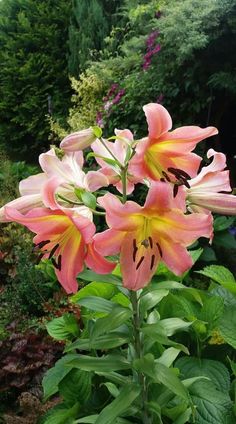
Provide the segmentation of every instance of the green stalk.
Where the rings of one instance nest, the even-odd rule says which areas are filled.
[[[141,358],[143,353],[142,340],[141,342],[140,328],[141,324],[140,319],[139,306],[139,302],[138,297],[136,291],[130,291],[130,297],[132,305],[133,311],[133,333],[134,343],[135,355],[137,359]],[[151,421],[148,415],[148,412],[146,408],[146,405],[148,401],[148,397],[146,379],[145,375],[142,372],[138,372],[138,381],[141,387],[142,410],[142,416],[143,424],[151,424]]]
[[[130,290],[130,297],[132,305],[133,311],[133,336],[135,355],[137,359],[141,358],[143,354],[143,350],[140,331],[141,323],[139,309],[139,302],[138,297],[136,291]],[[146,405],[148,401],[148,395],[147,391],[146,378],[144,374],[138,371],[138,381],[140,385],[141,389],[142,408],[142,416],[143,424],[151,424],[151,421],[149,417],[147,412]],[[128,166],[121,168],[122,193],[122,200],[124,204],[127,199],[127,170]]]

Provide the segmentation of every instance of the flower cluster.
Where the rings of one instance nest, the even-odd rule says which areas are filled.
[[[161,47],[159,43],[157,43],[157,39],[159,36],[159,31],[156,30],[149,34],[149,35],[146,41],[146,53],[144,56],[144,60],[142,65],[142,69],[145,71],[150,67],[152,59],[152,57],[160,51]]]
[[[135,140],[131,130],[115,130],[115,134],[109,139],[104,139],[100,128],[96,127],[73,133],[63,139],[60,146],[61,150],[52,148],[38,157],[42,172],[21,181],[19,189],[21,196],[0,209],[0,218],[1,222],[14,221],[22,224],[35,233],[34,249],[39,255],[39,259],[46,258],[51,260],[55,268],[58,279],[68,293],[75,292],[77,288],[76,276],[83,270],[85,265],[100,274],[112,272],[118,261],[107,257],[115,254],[120,263],[124,286],[132,290],[138,290],[149,283],[161,260],[178,276],[191,267],[192,259],[186,248],[200,237],[213,238],[212,212],[236,215],[236,197],[230,193],[229,173],[226,169],[226,160],[224,154],[210,149],[207,154],[211,162],[198,173],[201,158],[192,151],[201,140],[217,134],[217,129],[213,127],[184,126],[171,131],[172,121],[168,112],[161,104],[151,103],[143,107],[148,126],[148,134],[140,140]],[[133,192],[136,183],[146,184],[148,192],[144,206],[126,198]],[[98,170],[85,172],[83,168],[83,149],[90,147],[98,165]],[[108,228],[104,232],[97,233],[93,220],[95,213],[104,217]],[[110,185],[117,189],[117,195],[110,193],[108,189]]]
[[[107,94],[103,99],[104,104],[103,106],[103,110],[97,112],[96,121],[97,125],[99,125],[102,129],[104,126],[104,119],[103,121],[104,115],[106,118],[110,116],[112,109],[113,105],[114,105],[118,104],[125,93],[125,90],[119,87],[118,83],[113,83],[115,84],[112,84]]]

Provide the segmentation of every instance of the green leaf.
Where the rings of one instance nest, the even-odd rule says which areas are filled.
[[[226,308],[225,307],[225,311],[220,321],[219,326],[219,331],[224,340],[230,345],[234,347],[235,350],[236,348],[236,330],[235,332],[236,326],[236,306],[231,306]]]
[[[175,366],[179,368],[180,371],[184,378],[189,378],[201,376],[209,378],[218,390],[228,393],[230,386],[230,376],[228,370],[223,363],[214,360],[208,359],[200,359],[192,357],[182,357],[176,361]]]
[[[155,362],[161,363],[167,367],[170,367],[173,363],[179,354],[180,352],[180,350],[172,347],[167,349],[163,352],[163,353]]]
[[[177,343],[173,341],[168,338],[164,329],[159,323],[160,321],[158,323],[154,324],[150,324],[144,325],[141,329],[142,333],[147,336],[151,339],[161,344],[162,345],[171,346],[184,352],[189,355],[188,349],[183,345],[179,343]]]
[[[45,424],[74,424],[74,420],[77,416],[79,411],[79,407],[80,407],[79,403],[77,403],[70,408],[63,407],[65,406],[63,405],[59,405],[48,412],[46,416],[46,420],[42,423]]]
[[[98,274],[90,270],[85,270],[78,275],[78,278],[85,281],[101,283],[108,283],[116,285],[122,285],[122,280],[118,276],[111,274],[103,274],[105,275]],[[79,292],[80,293],[81,289]]]
[[[154,281],[151,285],[152,290],[163,290],[182,289],[188,289],[188,287],[187,287],[181,283],[180,283],[176,281],[167,281],[155,282],[155,279]]]
[[[142,358],[134,361],[134,366],[135,368],[149,376],[151,379],[160,384],[161,383],[178,396],[189,402],[189,396],[187,391],[185,387],[177,376],[173,369],[167,367],[161,363],[156,362],[151,354],[147,354]]]
[[[220,231],[228,229],[234,222],[235,218],[236,217],[234,217],[219,216],[214,219],[214,231]]]
[[[224,300],[217,296],[210,296],[212,297],[207,297],[204,301],[204,302],[200,315],[200,320],[208,322],[208,326],[210,330],[215,328],[219,320],[223,314],[224,312]]]
[[[218,247],[223,247],[227,249],[236,249],[236,242],[235,237],[226,230],[227,231],[222,231],[215,234],[213,241],[214,245]]]
[[[160,321],[156,324],[148,324],[153,326],[153,329],[155,329],[155,331],[158,331],[158,328],[162,328],[167,336],[171,336],[180,330],[185,330],[190,326],[192,325],[192,322],[187,322],[179,318],[168,318]]]
[[[78,322],[75,316],[71,314],[66,314],[58,318],[55,318],[51,321],[46,324],[46,327],[48,332],[50,336],[57,340],[72,340],[70,339],[76,337],[79,335],[79,331]]]
[[[120,391],[114,383],[110,382],[105,382],[107,383],[103,383],[103,384],[108,390],[111,395],[115,398],[119,395]]]
[[[78,304],[94,311],[108,313],[110,313],[116,305],[113,302],[103,298],[95,296],[89,296],[87,297],[83,297],[79,299],[77,299],[76,303]]]
[[[183,424],[188,423],[190,418],[192,414],[192,408],[188,407],[190,408],[188,408],[182,413],[178,417],[174,422],[173,424]]]
[[[98,339],[94,339],[94,340],[88,338],[84,339],[82,338],[77,340],[69,345],[65,348],[65,352],[69,352],[76,349],[89,351],[91,349],[96,349],[101,350],[110,349],[121,346],[124,344],[128,343],[130,340],[128,336],[124,336],[124,334],[117,332],[113,332],[110,334],[100,335]]]
[[[200,381],[193,384],[189,389],[194,405],[196,405],[195,424],[230,424],[235,422],[235,418],[233,414],[232,403],[228,394],[223,393],[216,389],[212,383],[207,381]]]
[[[92,357],[84,355],[78,355],[73,360],[68,363],[68,366],[72,368],[78,368],[85,371],[95,371],[105,372],[113,370],[113,371],[125,369],[129,369],[131,366],[130,362],[126,360],[123,356],[117,355],[110,355],[99,357]]]
[[[200,271],[195,271],[198,273],[207,277],[208,277],[214,281],[215,281],[225,288],[231,292],[231,293],[236,294],[236,282],[233,275],[228,269],[223,266],[219,265],[211,265],[207,267]]]
[[[96,196],[93,194],[89,192],[85,191],[84,190],[81,194],[81,199],[85,206],[89,207],[90,208],[95,210],[96,208]]]
[[[124,413],[130,406],[139,395],[141,389],[139,385],[132,383],[134,384],[129,384],[121,389],[120,393],[109,405],[105,407],[99,415],[95,423],[98,424],[109,424],[113,423],[116,418]]]
[[[148,310],[151,309],[157,305],[164,297],[168,295],[169,291],[167,290],[151,290],[150,292],[143,295],[140,300],[140,310],[141,314],[145,315]]]
[[[91,332],[91,339],[93,340],[95,339],[102,334],[107,333],[119,327],[123,324],[127,322],[132,315],[132,311],[130,309],[118,306],[119,305],[115,306],[112,312],[105,317],[98,319],[97,319]]]
[[[72,360],[77,358],[77,354],[68,354],[63,357],[59,360],[56,363],[53,368],[50,368],[46,373],[43,378],[42,384],[43,386],[44,396],[44,400],[46,400],[53,395],[58,391],[58,386],[65,376],[70,372],[73,367],[74,366],[68,366],[68,362],[71,362]]]
[[[88,284],[84,287],[80,289],[77,293],[70,298],[70,300],[74,303],[76,303],[81,299],[92,296],[100,297],[104,299],[110,299],[117,293],[117,289],[116,288],[113,284],[104,282],[97,282],[93,282]]]
[[[63,379],[59,384],[59,392],[65,401],[67,405],[71,406],[77,402],[83,404],[89,399],[91,392],[91,373],[86,371],[82,371],[77,369],[72,369]]]

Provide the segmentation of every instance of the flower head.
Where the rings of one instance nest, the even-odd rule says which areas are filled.
[[[44,208],[36,208],[24,215],[11,207],[6,207],[6,216],[9,221],[14,221],[24,225],[37,235],[34,238],[35,247],[41,251],[40,259],[47,258],[51,259],[55,268],[56,274],[59,281],[67,293],[73,293],[77,291],[78,285],[76,279],[77,274],[83,270],[84,262],[97,272],[101,274],[111,272],[115,265],[107,261],[94,249],[93,236],[95,232],[95,226],[90,220],[80,215],[74,211],[74,213],[69,212],[65,213],[61,210],[51,210]]]
[[[172,120],[167,110],[160,104],[151,103],[144,106],[144,110],[148,123],[149,133],[147,137],[138,142],[136,150],[136,154],[133,158],[131,168],[134,175],[148,177],[152,180],[159,180],[163,178],[168,180],[175,181],[176,177],[180,179],[184,176],[178,171],[182,171],[190,177],[195,177],[197,173],[201,160],[199,156],[191,152],[195,147],[198,142],[210,136],[217,134],[217,129],[213,127],[202,128],[195,126],[186,126],[178,128],[173,131],[169,132],[172,126]]]
[[[185,203],[181,190],[174,199],[171,186],[163,182],[153,182],[150,189],[143,207],[131,201],[122,204],[113,194],[107,194],[98,200],[105,209],[107,223],[110,228],[104,232],[95,235],[95,248],[104,255],[116,254],[120,252],[120,260],[124,286],[133,290],[137,290],[147,285],[150,281],[160,260],[164,262],[175,273],[179,275],[191,267],[192,263],[191,257],[185,248],[193,243],[199,236],[211,237],[212,231],[212,219],[210,215],[202,214],[184,215]]]
[[[236,215],[236,196],[224,192],[231,192],[231,189],[229,179],[229,171],[225,170],[226,164],[226,156],[222,153],[216,152],[212,149],[210,149],[207,154],[207,158],[213,158],[212,163],[202,168],[201,172],[194,178],[188,180],[189,188],[186,188],[186,198],[188,206],[192,211],[199,212],[203,212],[210,211],[222,214],[232,215]]]

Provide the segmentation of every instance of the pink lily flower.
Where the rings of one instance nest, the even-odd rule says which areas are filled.
[[[94,133],[92,128],[89,128],[70,134],[63,139],[60,144],[60,148],[64,150],[66,152],[73,152],[86,149],[86,148],[90,146],[93,141],[95,141],[96,137]]]
[[[83,270],[84,263],[98,273],[102,274],[111,272],[114,268],[116,264],[109,262],[100,255],[94,246],[93,237],[96,229],[93,223],[88,219],[74,212],[68,211],[65,213],[61,210],[56,210],[52,211],[45,208],[36,208],[24,215],[11,207],[6,207],[5,211],[8,221],[14,221],[24,225],[37,235],[34,238],[35,248],[41,251],[39,259],[46,258],[52,259],[57,277],[59,281],[67,293],[76,293],[78,286],[76,279],[77,275]]]
[[[103,158],[110,160],[114,160],[114,156],[118,160],[121,165],[124,166],[126,161],[127,155],[127,151],[132,148],[133,139],[133,135],[131,131],[127,129],[121,130],[115,129],[115,133],[118,138],[114,141],[110,141],[103,139],[105,147],[98,138],[91,146],[92,149],[97,156],[95,158],[97,162],[101,167],[100,172],[104,174],[107,178],[110,184],[116,186],[117,190],[122,193],[122,186],[120,174],[120,170],[119,166],[111,163],[107,163]],[[141,180],[130,174],[128,168],[127,183],[127,194],[131,194],[134,188],[134,184]]]
[[[43,187],[43,198],[45,206],[52,208],[50,209],[68,208],[70,203],[74,207],[73,203],[78,205],[78,199],[75,193],[75,189],[78,188],[87,191],[95,191],[101,187],[109,184],[107,177],[98,171],[89,171],[86,175],[82,168],[84,162],[83,155],[81,151],[73,153],[66,153],[61,160],[56,155],[54,149],[40,155],[39,160],[41,167],[47,176],[49,178]],[[81,204],[80,208],[82,214],[92,219],[92,214],[90,210]],[[69,202],[62,200],[67,198]]]
[[[189,209],[196,212],[207,212],[211,211],[216,213],[230,215],[236,215],[236,196],[222,192],[231,192],[231,188],[229,178],[229,171],[225,170],[226,164],[226,158],[224,154],[217,152],[211,149],[207,153],[208,158],[214,157],[212,163],[202,168],[201,172],[194,178],[188,181],[190,188],[185,188],[186,192],[186,198]]]
[[[197,126],[185,126],[178,128],[173,131],[169,132],[172,126],[172,119],[168,112],[161,104],[151,103],[143,107],[146,116],[149,132],[148,136],[138,141],[134,158],[132,159],[131,172],[135,175],[142,177],[148,177],[152,180],[159,180],[163,178],[169,181],[175,182],[178,178],[181,182],[187,176],[194,177],[197,173],[201,160],[199,156],[191,152],[195,147],[197,143],[206,138],[214,135],[218,133],[217,129],[214,127],[201,128]]]
[[[44,205],[42,195],[42,189],[47,180],[47,176],[43,173],[31,176],[26,179],[22,180],[19,185],[19,190],[21,197],[20,197],[9,202],[7,204],[0,208],[0,222],[6,222],[10,221],[6,217],[5,212],[5,208],[9,206],[10,207],[19,210],[23,215],[29,211],[34,208],[39,207],[43,207]]]
[[[199,236],[212,237],[212,215],[200,214],[184,215],[185,205],[185,200],[181,190],[174,199],[171,185],[164,182],[153,182],[148,193],[144,207],[129,200],[123,205],[115,196],[109,193],[97,200],[106,211],[106,218],[109,229],[94,236],[96,250],[105,256],[120,253],[120,260],[124,286],[132,290],[137,290],[147,285],[150,281],[161,259],[175,274],[180,275],[192,266],[192,260],[186,248],[194,242]]]

